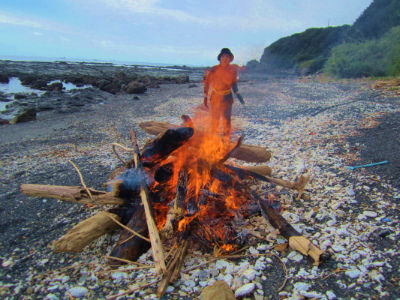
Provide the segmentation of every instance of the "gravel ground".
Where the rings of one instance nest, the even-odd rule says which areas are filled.
[[[247,299],[300,299],[304,298],[337,299],[399,299],[399,291],[399,188],[399,97],[392,97],[371,89],[368,81],[350,81],[330,82],[322,78],[246,79],[238,85],[247,105],[234,104],[233,123],[237,134],[245,133],[245,143],[264,146],[272,152],[271,166],[275,177],[293,180],[306,169],[312,178],[307,187],[307,200],[294,201],[294,192],[281,189],[278,198],[285,208],[283,215],[296,228],[326,252],[331,254],[331,259],[318,267],[314,267],[300,254],[288,248],[283,253],[276,250],[277,245],[287,242],[255,217],[244,228],[251,232],[266,231],[274,242],[260,240],[246,252],[256,256],[233,260],[221,259],[193,272],[181,274],[181,280],[168,290],[167,299],[198,299],[204,286],[213,284],[217,280],[226,280],[239,297]],[[27,183],[63,185],[80,185],[79,177],[68,160],[72,161],[79,167],[87,186],[101,190],[109,175],[120,163],[111,152],[110,143],[115,142],[129,146],[129,130],[133,128],[137,132],[140,146],[150,137],[137,126],[139,122],[153,120],[179,124],[181,114],[193,115],[195,109],[202,101],[202,88],[200,82],[197,87],[190,88],[186,85],[162,85],[160,89],[150,89],[136,101],[126,95],[109,95],[104,103],[67,115],[47,111],[39,114],[38,121],[0,127],[0,230],[2,237],[0,244],[0,296],[5,299],[69,299],[68,293],[77,298],[81,292],[84,299],[104,299],[127,289],[142,285],[154,279],[154,269],[103,273],[108,268],[102,262],[102,256],[107,255],[118,238],[118,234],[104,236],[84,249],[80,254],[55,254],[49,247],[52,241],[60,237],[74,225],[95,213],[94,209],[50,199],[27,197],[19,192],[20,184]],[[210,259],[207,254],[194,252],[186,258],[184,269]],[[134,299],[155,297],[155,286],[150,286],[125,297]],[[350,170],[345,167],[383,161],[388,160],[388,165]],[[151,253],[147,253],[139,261],[150,264]],[[261,189],[272,190],[269,185],[262,185]],[[242,289],[249,293],[242,297]]]

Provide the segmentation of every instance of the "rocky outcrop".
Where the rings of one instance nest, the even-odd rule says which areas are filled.
[[[36,120],[36,113],[35,109],[31,108],[28,109],[19,115],[15,117],[11,120],[10,124],[14,124],[24,122]]]
[[[104,91],[112,94],[116,94],[120,91],[121,85],[117,83],[112,83],[108,84],[101,88],[100,89]]]
[[[125,90],[126,93],[131,94],[141,94],[146,92],[147,91],[147,87],[142,83],[137,82],[135,81],[131,81],[127,86]]]
[[[60,82],[55,82],[51,84],[47,87],[48,92],[49,91],[62,91],[63,87],[63,84]]]
[[[176,83],[179,84],[184,84],[189,83],[189,76],[185,75],[180,75],[182,76],[178,76],[176,79]]]
[[[0,125],[4,125],[9,124],[9,121],[4,119],[0,118]]]
[[[4,74],[0,74],[0,83],[3,83],[8,84],[9,82],[9,78],[8,76]]]

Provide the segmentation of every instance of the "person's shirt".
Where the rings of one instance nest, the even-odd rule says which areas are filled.
[[[232,88],[233,84],[237,82],[238,78],[238,71],[237,73],[238,66],[234,64],[231,64],[225,67],[220,65],[215,65],[208,71],[208,75],[206,76],[204,84],[205,84],[204,88],[205,94],[208,94],[208,90],[211,83],[213,91],[219,94],[229,94]]]

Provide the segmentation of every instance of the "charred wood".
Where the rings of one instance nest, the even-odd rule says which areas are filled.
[[[230,157],[249,162],[256,162],[260,163],[269,161],[271,154],[269,151],[262,147],[258,146],[244,144],[242,143],[238,148]],[[151,121],[149,122],[145,122],[139,123],[139,127],[140,127],[147,133],[155,135],[166,131],[171,128],[179,128],[179,126],[169,123],[155,122]],[[207,138],[207,135],[199,130],[195,130],[194,134],[193,139],[200,140]],[[229,147],[234,147],[236,143],[232,143]]]
[[[111,252],[110,256],[119,258],[131,261],[135,261],[145,252],[150,248],[151,244],[147,241],[143,240],[140,236],[134,235],[130,230],[124,229],[121,234],[118,243],[116,244]],[[145,237],[148,236],[148,230],[145,211],[143,205],[139,204],[136,204],[131,211],[131,217],[129,221],[126,226],[129,228]],[[121,264],[117,261],[113,261],[112,264],[115,265]]]
[[[141,154],[141,160],[143,165],[150,166],[156,162],[161,160],[165,158],[188,141],[193,135],[195,129],[188,127],[183,127],[176,129],[169,129],[164,132],[159,134],[155,139],[145,145],[143,150]]]

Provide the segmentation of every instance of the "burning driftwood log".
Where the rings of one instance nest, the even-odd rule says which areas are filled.
[[[250,189],[246,181],[250,179],[273,183],[291,189],[297,190],[300,198],[309,179],[306,175],[301,176],[297,182],[291,182],[271,177],[272,170],[268,166],[236,167],[229,165],[226,161],[231,157],[248,161],[267,161],[271,154],[261,147],[243,145],[243,136],[236,142],[227,143],[223,138],[208,135],[196,129],[190,119],[185,117],[184,122],[185,127],[152,122],[142,126],[146,132],[158,133],[157,138],[147,141],[141,152],[137,144],[135,132],[131,130],[132,149],[124,147],[126,151],[133,152],[133,158],[122,168],[115,171],[107,184],[109,192],[101,192],[85,188],[73,187],[31,185],[21,185],[21,192],[31,196],[48,197],[84,204],[95,202],[104,206],[103,210],[91,218],[78,224],[64,236],[53,243],[56,251],[69,251],[78,252],[101,234],[123,227],[118,243],[114,247],[110,255],[123,260],[135,260],[151,247],[157,274],[164,274],[156,294],[161,298],[169,284],[178,278],[187,250],[191,245],[202,248],[209,252],[218,249],[225,251],[242,247],[246,240],[238,223],[261,211],[266,219],[288,240],[291,247],[311,258],[314,264],[318,265],[323,258],[324,253],[307,239],[303,237],[268,203]],[[165,251],[169,247],[171,251],[168,255]],[[107,211],[107,205],[113,205]]]
[[[237,149],[237,151],[230,157],[249,162],[253,162],[260,163],[270,161],[271,153],[264,148],[259,146],[243,144]],[[143,122],[139,124],[139,127],[143,129],[147,133],[155,135],[158,135],[170,129],[177,129],[182,127],[174,124],[152,121],[147,122]],[[200,140],[211,138],[210,136],[196,129],[194,138]],[[189,124],[193,124],[192,122],[188,122]]]

